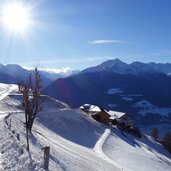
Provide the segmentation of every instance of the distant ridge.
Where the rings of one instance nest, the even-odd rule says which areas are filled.
[[[3,83],[12,84],[16,84],[21,81],[27,81],[28,77],[34,70],[31,70],[25,69],[19,65],[15,64],[10,64],[4,65],[0,64],[0,82]],[[49,72],[41,70],[39,70],[39,71],[41,75],[42,82],[42,86],[43,88],[50,84],[51,83],[58,78],[63,78],[76,73],[76,71],[70,71],[70,73],[59,73]]]
[[[117,58],[117,59],[110,60],[106,61],[101,64],[97,66],[88,68],[82,71],[82,73],[94,72],[103,71],[112,71],[116,73],[123,74],[130,74],[137,75],[141,73],[164,73],[166,74],[171,73],[171,64],[169,63],[156,63],[152,62],[148,63],[138,62],[133,62],[130,64],[128,64],[124,62]]]

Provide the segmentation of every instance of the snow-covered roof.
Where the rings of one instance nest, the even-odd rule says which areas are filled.
[[[83,105],[79,108],[88,112],[100,112],[101,110],[98,106],[89,104],[85,104]]]
[[[90,104],[84,104],[83,107],[90,107],[92,105]]]
[[[110,111],[112,110],[108,111],[108,114],[112,116],[109,118],[115,118],[113,119],[118,118],[119,118],[125,115],[126,113],[115,111]]]
[[[91,104],[90,111],[95,112],[100,112],[101,110],[98,106],[92,105]]]

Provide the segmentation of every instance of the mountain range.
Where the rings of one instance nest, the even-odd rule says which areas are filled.
[[[134,62],[130,64],[128,64],[124,62],[119,59],[115,59],[113,60],[109,60],[97,66],[88,68],[82,71],[84,73],[92,72],[103,71],[112,71],[116,73],[123,74],[127,74],[140,75],[138,74],[146,72],[149,73],[163,73],[167,74],[171,73],[171,64],[169,63],[159,63],[149,62],[151,63]]]
[[[22,81],[26,82],[28,80],[28,76],[35,71],[33,70],[29,70],[24,68],[19,65],[13,64],[4,65],[0,64],[0,82],[3,83],[14,84],[18,84],[18,82]],[[40,76],[41,74],[42,83],[42,87],[44,88],[58,78],[63,78],[76,73],[80,71],[70,71],[66,73],[62,72],[57,73],[53,72],[43,71],[45,70],[39,70]]]

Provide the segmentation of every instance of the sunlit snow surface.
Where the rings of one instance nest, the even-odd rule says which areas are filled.
[[[147,171],[145,170],[152,171],[170,171],[171,167],[171,155],[158,144],[153,141],[151,137],[144,137],[140,139],[138,138],[133,137],[127,134],[122,134],[116,130],[113,130],[113,133],[107,138],[103,147],[103,150],[106,155],[120,164],[122,164],[123,168],[125,168],[136,171]]]
[[[18,94],[17,87],[4,85],[0,84],[0,99],[1,97],[0,106],[1,113],[0,122],[0,170],[9,171],[43,171],[43,153],[42,148],[45,146],[50,146],[50,156],[49,171],[116,171],[120,170],[129,171],[127,170],[139,171],[170,170],[171,166],[171,156],[163,147],[156,143],[149,137],[143,137],[141,140],[126,134],[121,134],[118,129],[102,125],[98,123],[81,111],[77,109],[72,109],[67,105],[59,101],[53,99],[46,96],[42,97],[44,100],[43,111],[39,113],[33,127],[32,135],[29,135],[30,139],[30,154],[27,152],[25,142],[24,116],[21,105],[21,95]],[[9,112],[12,115],[5,119],[5,117]],[[17,139],[17,134],[20,134],[20,140]]]

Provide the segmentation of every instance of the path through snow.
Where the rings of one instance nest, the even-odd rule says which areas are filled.
[[[108,157],[108,155],[107,157],[103,151],[103,146],[105,142],[108,137],[109,136],[110,136],[111,131],[110,129],[106,129],[102,135],[97,142],[94,148],[94,151],[104,160],[113,165],[121,169],[121,170],[125,170],[126,171],[122,166],[117,163],[119,162],[116,162]],[[128,171],[128,169],[126,170]]]
[[[8,85],[4,84],[0,84],[0,101],[1,101],[10,94],[13,90],[17,89],[17,85],[12,85],[14,84]],[[0,110],[0,120],[2,120],[5,116],[9,114],[9,111],[5,112],[6,111],[1,111],[1,108]]]
[[[0,101],[2,101],[5,97],[9,95],[10,93],[11,92],[17,88],[17,85],[9,85],[1,84],[0,89]],[[7,114],[8,116],[8,113],[4,113],[4,111],[2,114],[0,110],[0,112],[0,121],[2,121]],[[0,169],[1,171],[2,167],[1,164],[2,166],[2,161],[0,160]],[[1,156],[3,155],[0,153],[0,159],[3,158]]]
[[[11,85],[7,86],[7,89],[0,92],[0,100],[2,100],[7,96],[8,96],[10,92],[11,92],[17,88],[17,85]]]

